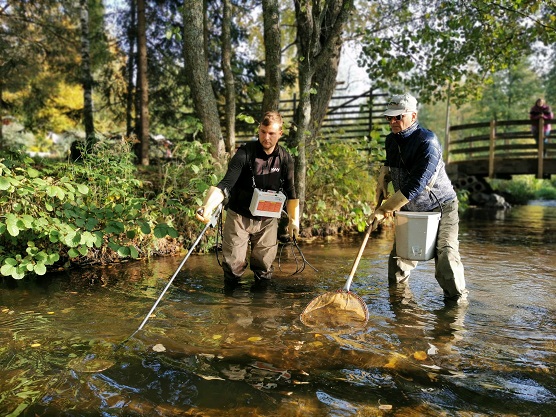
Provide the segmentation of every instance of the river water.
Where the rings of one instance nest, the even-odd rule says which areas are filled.
[[[0,416],[473,416],[556,416],[556,273],[556,206],[529,205],[505,211],[471,210],[462,220],[460,230],[461,250],[470,295],[468,305],[446,306],[434,277],[434,261],[420,263],[407,286],[388,290],[386,282],[387,257],[394,237],[392,228],[373,233],[350,288],[366,302],[370,315],[366,327],[340,330],[308,327],[299,320],[300,313],[315,296],[344,287],[361,242],[360,238],[300,245],[306,259],[318,272],[308,266],[299,274],[290,276],[297,266],[290,247],[284,247],[274,281],[266,288],[251,288],[252,275],[248,272],[245,285],[231,292],[223,290],[221,270],[214,255],[191,256],[142,330],[134,334],[182,260],[176,257],[57,273],[36,279],[2,280],[0,290]]]

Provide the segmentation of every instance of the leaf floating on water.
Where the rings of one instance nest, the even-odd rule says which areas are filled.
[[[262,340],[262,337],[258,336],[254,336],[247,339],[249,340],[247,341],[254,342]]]
[[[42,345],[39,343],[34,343],[30,345],[32,348],[40,347]]]
[[[423,351],[416,351],[413,356],[417,360],[423,361],[427,359],[427,353]]]
[[[162,352],[166,351],[166,348],[161,344],[157,344],[153,346],[152,350],[156,352]]]
[[[213,335],[213,340],[217,340],[222,338],[222,335]]]
[[[397,366],[398,361],[398,357],[394,356],[391,356],[388,362],[384,367],[386,368],[395,369]]]
[[[378,409],[379,408],[381,410],[390,410],[392,409],[392,405],[388,404],[382,404],[384,405],[379,405]]]
[[[46,313],[49,315],[53,315],[56,313],[52,311],[50,311]]]
[[[200,377],[206,380],[221,380],[225,381],[225,379],[217,376],[212,376],[196,374]]]

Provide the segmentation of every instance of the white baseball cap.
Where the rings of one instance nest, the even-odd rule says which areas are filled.
[[[407,113],[417,112],[417,101],[415,97],[408,93],[401,95],[395,95],[391,97],[387,105],[387,109],[383,115],[388,116],[395,116]]]

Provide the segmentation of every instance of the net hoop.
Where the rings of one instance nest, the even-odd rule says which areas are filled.
[[[326,327],[330,328],[350,326],[351,327],[364,327],[369,319],[369,312],[366,304],[361,297],[350,291],[337,290],[320,295],[315,298],[308,304],[300,315],[301,322],[307,326],[312,327]]]

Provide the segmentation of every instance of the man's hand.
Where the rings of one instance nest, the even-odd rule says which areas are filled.
[[[410,201],[400,192],[402,191],[398,191],[389,198],[381,205],[375,210],[371,219],[371,224],[375,227],[385,218],[392,216],[394,212],[399,210]]]
[[[218,187],[211,186],[205,198],[202,206],[197,209],[196,214],[196,218],[203,223],[208,224],[211,220],[212,215],[215,209],[221,204],[224,199],[224,193]]]
[[[300,215],[299,210],[299,199],[292,199],[287,201],[286,205],[289,221],[288,226],[288,230],[290,238],[297,238],[299,233],[299,219]]]

